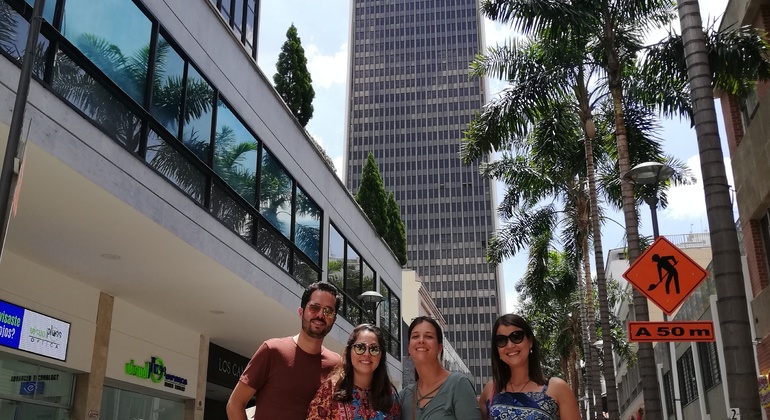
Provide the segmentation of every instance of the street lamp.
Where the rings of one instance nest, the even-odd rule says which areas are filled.
[[[657,162],[646,162],[635,166],[622,177],[624,181],[637,185],[653,185],[652,194],[645,195],[643,198],[650,208],[653,231],[653,238],[658,239],[659,233],[657,215],[657,207],[659,202],[658,195],[658,190],[660,183],[666,181],[673,175],[674,171],[670,166]],[[673,384],[675,413],[675,419],[682,419],[682,410],[679,392],[679,380],[674,359],[676,352],[674,343],[670,342],[667,347]],[[663,317],[664,322],[668,322],[668,317],[664,312]]]
[[[376,319],[375,317],[378,306],[386,299],[383,295],[375,291],[368,291],[358,295],[358,299],[362,304],[370,319],[376,326]],[[374,304],[373,310],[371,311],[366,308],[367,304]]]

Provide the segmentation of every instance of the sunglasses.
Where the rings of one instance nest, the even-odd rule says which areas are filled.
[[[322,311],[325,318],[333,318],[336,313],[334,309],[330,307],[326,307],[316,303],[311,303],[306,305],[306,309],[312,314],[316,314]]]
[[[381,347],[376,344],[356,343],[351,346],[356,355],[362,355],[368,350],[371,356],[377,356],[381,354]]]
[[[502,348],[506,346],[509,341],[515,344],[520,344],[526,336],[525,332],[521,330],[517,330],[506,336],[504,335],[496,335],[494,339],[495,344],[498,348]]]

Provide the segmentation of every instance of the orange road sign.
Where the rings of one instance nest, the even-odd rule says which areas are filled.
[[[678,248],[661,235],[654,242],[626,271],[622,276],[639,291],[668,315],[672,314],[708,276],[707,272]]]
[[[632,342],[716,342],[713,321],[653,322],[628,321],[628,340]]]

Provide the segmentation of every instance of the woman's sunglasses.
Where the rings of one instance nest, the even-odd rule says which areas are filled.
[[[505,347],[508,343],[510,341],[515,344],[520,344],[526,336],[525,332],[521,330],[517,330],[506,336],[504,335],[496,335],[494,339],[497,347],[501,348]]]
[[[381,347],[376,344],[357,343],[352,345],[353,351],[358,355],[363,355],[368,349],[371,356],[376,356],[380,355],[381,351]]]

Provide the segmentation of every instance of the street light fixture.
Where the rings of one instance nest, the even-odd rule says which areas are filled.
[[[369,318],[374,322],[372,323],[376,325],[376,319],[375,317],[378,306],[386,299],[383,295],[378,292],[374,291],[368,291],[361,294],[357,297],[364,307],[364,310],[369,314]],[[367,304],[374,304],[373,310],[367,310]]]
[[[659,185],[667,180],[673,175],[674,171],[670,166],[657,162],[645,162],[635,166],[623,176],[623,180],[632,184],[639,185],[652,185],[653,189],[652,194],[645,195],[643,198],[650,208],[654,239],[659,238],[659,232],[657,216],[657,207],[659,202],[658,195]],[[675,419],[682,419],[682,410],[679,392],[679,381],[678,374],[674,360],[675,350],[675,344],[671,341],[667,347],[673,384],[675,413]],[[668,317],[664,312],[663,317],[664,322],[668,322]]]

